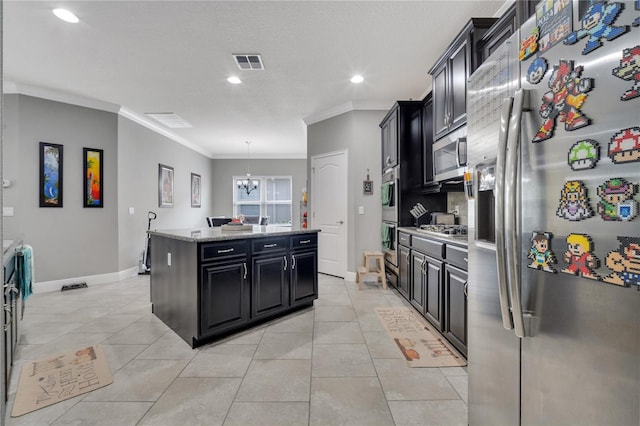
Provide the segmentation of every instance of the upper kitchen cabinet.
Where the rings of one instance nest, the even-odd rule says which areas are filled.
[[[483,37],[480,43],[480,48],[481,62],[483,62],[500,46],[514,33],[517,27],[516,12],[516,3],[514,3],[503,15],[486,33]]]
[[[429,93],[423,100],[422,123],[422,188],[439,188],[438,184],[434,180],[433,155],[433,121],[433,104],[432,93]]]
[[[466,83],[469,76],[477,67],[480,63],[479,44],[486,31],[498,20],[494,18],[472,18],[465,26],[440,58],[429,71],[433,79],[433,140],[435,141],[455,130],[466,123]]]
[[[401,165],[401,171],[403,180],[403,185],[416,186],[411,180],[418,179],[411,173],[406,173],[412,168],[410,164],[416,151],[421,158],[422,131],[422,102],[418,101],[397,101],[385,117],[380,124],[382,141],[382,171],[397,165]],[[420,181],[417,181],[417,185],[420,186]],[[417,161],[421,161],[420,157]]]
[[[395,166],[398,164],[398,109],[394,106],[380,124],[381,130],[382,152],[382,171]]]

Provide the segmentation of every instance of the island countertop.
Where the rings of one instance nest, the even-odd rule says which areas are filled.
[[[266,237],[272,236],[304,234],[321,232],[319,229],[306,229],[294,228],[286,226],[275,226],[253,225],[252,230],[240,231],[227,231],[223,230],[219,227],[191,228],[181,229],[172,229],[148,231],[150,235],[154,235],[190,242],[207,242]]]

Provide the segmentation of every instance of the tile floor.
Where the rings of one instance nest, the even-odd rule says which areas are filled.
[[[467,425],[467,376],[465,368],[408,368],[379,322],[374,310],[378,306],[407,304],[394,290],[382,290],[379,285],[367,285],[361,292],[355,283],[320,274],[319,297],[313,307],[215,343],[192,349],[151,313],[149,298],[149,278],[144,276],[78,290],[33,295],[28,301],[12,379],[5,421],[7,425],[278,425]],[[114,377],[111,385],[17,418],[10,417],[19,372],[24,361],[37,359],[85,345],[101,343],[107,355]]]

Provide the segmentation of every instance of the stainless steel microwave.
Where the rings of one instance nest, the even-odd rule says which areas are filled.
[[[434,179],[438,181],[462,180],[467,160],[467,148],[466,127],[465,127],[437,141],[433,145],[433,157]]]

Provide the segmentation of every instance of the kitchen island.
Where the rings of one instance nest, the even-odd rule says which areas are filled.
[[[249,231],[225,231],[221,227],[192,229],[179,229],[150,231],[151,239],[151,294],[152,312],[173,330],[193,348],[263,322],[312,305],[318,295],[317,260],[317,230],[255,225]]]

